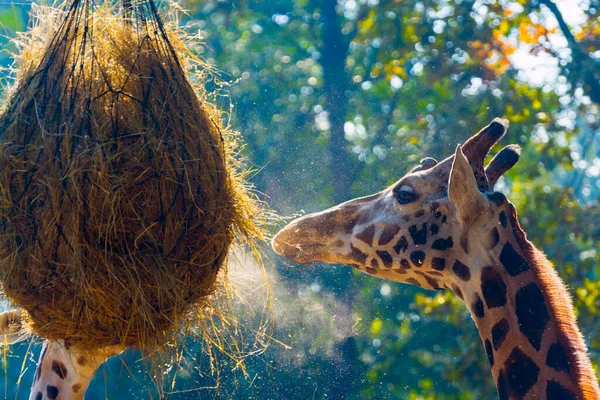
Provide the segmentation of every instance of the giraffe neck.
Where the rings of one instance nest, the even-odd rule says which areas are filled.
[[[576,324],[571,299],[564,285],[545,256],[527,240],[516,219],[516,214],[511,207],[500,219],[502,227],[498,242],[492,249],[477,253],[486,255],[470,260],[476,272],[468,282],[459,282],[460,293],[472,314],[484,345],[501,400],[526,398],[566,400],[573,399],[600,399],[600,393],[583,338]]]
[[[95,353],[81,352],[75,347],[66,345],[62,340],[53,341],[45,340],[43,345],[30,396],[30,400],[55,399],[83,400],[85,393],[96,370],[109,357],[120,352],[123,348],[112,348],[102,349]]]

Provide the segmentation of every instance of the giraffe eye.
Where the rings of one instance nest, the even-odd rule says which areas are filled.
[[[396,193],[396,197],[399,203],[402,204],[407,204],[412,202],[416,200],[418,196],[412,187],[408,185],[402,185],[398,191]]]

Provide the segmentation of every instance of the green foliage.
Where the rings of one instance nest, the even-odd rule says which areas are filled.
[[[10,44],[10,38],[15,36],[16,33],[24,30],[25,29],[29,7],[21,5],[12,5],[8,3],[0,4],[0,66],[4,67],[13,61],[11,51],[15,50]],[[0,83],[4,82],[4,76],[0,76]]]

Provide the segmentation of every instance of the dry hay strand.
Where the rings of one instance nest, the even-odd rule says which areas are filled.
[[[19,39],[21,46],[15,84],[0,115],[0,278],[3,292],[11,302],[27,311],[31,331],[44,338],[65,340],[86,350],[118,344],[152,350],[167,343],[176,327],[205,306],[215,286],[215,280],[236,238],[249,244],[264,236],[262,207],[246,185],[236,136],[222,128],[219,113],[206,99],[201,80],[193,83],[185,74],[192,68],[204,68],[194,59],[174,28],[163,24],[152,1],[128,3],[126,19],[115,6],[77,0],[65,11],[44,12],[27,34]],[[53,30],[55,20],[63,21]]]

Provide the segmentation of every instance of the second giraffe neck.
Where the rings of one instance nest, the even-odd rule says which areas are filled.
[[[462,282],[458,285],[475,321],[484,345],[501,400],[530,398],[551,400],[600,399],[600,393],[583,338],[576,325],[571,300],[564,285],[544,255],[528,242],[518,223],[513,209],[503,211],[500,239],[491,250],[483,251],[485,257],[470,260],[475,272],[469,282]]]
[[[30,396],[30,400],[60,399],[83,400],[85,393],[96,370],[109,357],[118,353],[123,350],[120,346],[116,346],[102,349],[94,353],[84,353],[74,347],[66,345],[63,340],[53,341],[45,340],[43,345],[37,368],[34,376],[34,380]]]

